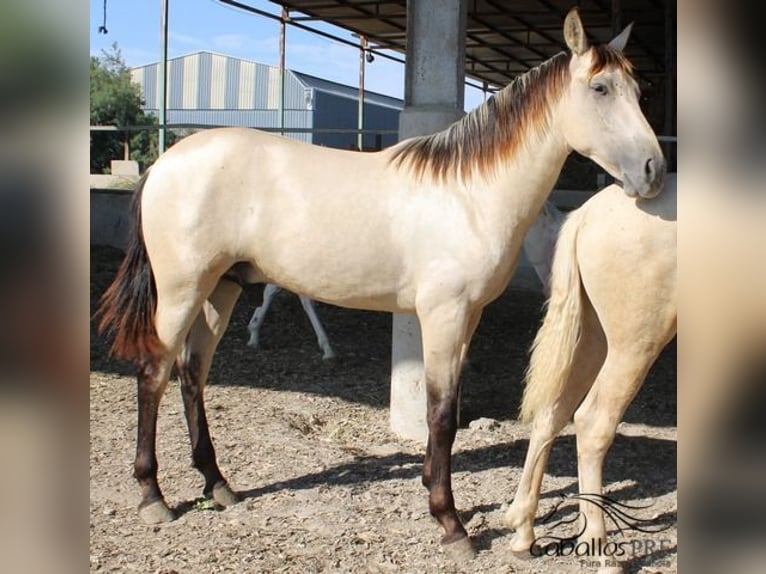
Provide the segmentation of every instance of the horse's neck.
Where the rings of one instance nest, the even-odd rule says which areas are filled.
[[[531,134],[527,136],[534,139],[520,145],[513,160],[506,165],[498,166],[494,176],[487,181],[488,192],[481,200],[483,216],[485,224],[494,226],[502,233],[513,236],[520,242],[533,223],[550,193],[559,175],[570,150],[558,132],[550,128],[543,133]]]

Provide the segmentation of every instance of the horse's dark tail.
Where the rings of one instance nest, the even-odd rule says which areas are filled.
[[[140,360],[153,356],[162,351],[163,346],[158,337],[154,321],[157,297],[155,280],[148,258],[142,230],[141,201],[144,186],[149,172],[147,171],[138,184],[134,192],[131,209],[133,216],[133,226],[126,255],[112,283],[102,296],[96,315],[99,320],[98,331],[113,339],[110,353],[118,358]]]

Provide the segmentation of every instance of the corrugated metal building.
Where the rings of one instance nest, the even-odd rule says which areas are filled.
[[[192,124],[204,126],[237,126],[259,128],[279,128],[279,69],[273,66],[204,51],[169,60],[167,74],[168,85],[166,118],[168,124]],[[284,126],[289,137],[316,144],[346,149],[357,148],[357,133],[289,133],[290,128],[313,129],[357,129],[358,88],[287,70],[285,74],[284,99]],[[365,90],[364,129],[397,130],[399,112],[404,104],[401,100]],[[157,114],[159,109],[159,64],[155,63],[131,69],[133,81],[141,86],[145,111]],[[393,133],[384,135],[365,134],[364,149],[390,146],[397,141],[397,135]]]

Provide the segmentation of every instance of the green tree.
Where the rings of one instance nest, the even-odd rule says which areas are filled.
[[[142,109],[142,100],[139,86],[132,82],[130,72],[117,45],[113,44],[110,50],[102,52],[101,57],[90,57],[90,125],[139,126],[158,125],[156,116],[146,114]],[[144,170],[158,158],[157,141],[157,132],[153,130],[124,132],[91,131],[90,140],[90,173],[108,173],[111,159],[123,159],[125,140],[129,145],[131,159],[138,161]],[[175,139],[169,131],[167,137],[167,144],[171,145]]]

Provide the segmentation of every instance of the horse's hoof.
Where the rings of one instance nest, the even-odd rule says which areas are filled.
[[[255,339],[251,338],[247,341],[247,346],[254,349],[258,349],[259,341],[256,337]]]
[[[517,559],[523,561],[527,561],[531,560],[536,557],[532,552],[529,547],[522,549],[516,549],[511,546],[511,554]],[[539,556],[540,554],[536,555]]]
[[[336,356],[334,352],[330,351],[324,353],[322,359],[325,361],[329,361],[335,359]]]
[[[231,489],[226,482],[215,484],[212,491],[212,496],[214,501],[221,506],[226,507],[231,506],[239,502],[240,502],[240,497],[235,493]]]
[[[442,544],[446,555],[455,563],[459,564],[471,561],[476,557],[476,552],[470,539],[471,538],[467,536],[454,542]]]
[[[164,500],[157,500],[148,504],[139,506],[138,513],[143,522],[149,525],[153,525],[170,522],[175,519],[173,512],[169,509]]]
[[[511,538],[510,547],[511,551],[517,558],[524,559],[529,559],[533,557],[532,550],[535,541],[530,542],[526,539],[522,539],[517,533]]]

